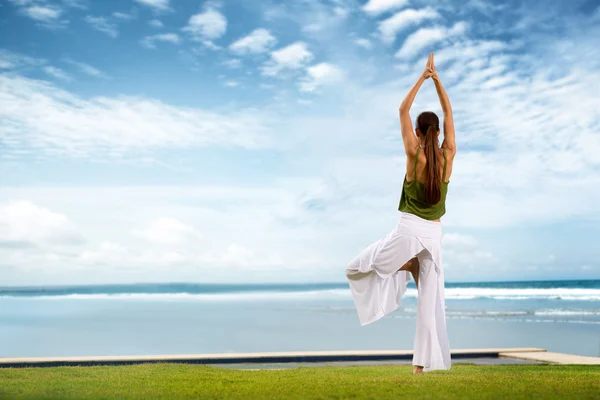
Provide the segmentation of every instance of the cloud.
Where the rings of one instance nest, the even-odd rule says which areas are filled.
[[[442,27],[442,26],[430,28],[421,28],[407,37],[402,46],[396,53],[395,57],[400,58],[409,59],[415,56],[424,49],[434,44],[454,37],[463,35],[466,31],[468,27],[467,23],[461,21],[456,23],[450,28]]]
[[[217,45],[213,42],[209,40],[204,40],[202,41],[201,41],[204,46],[209,49],[214,51],[221,50],[222,48],[222,47]]]
[[[163,11],[170,10],[169,1],[170,0],[134,0],[138,3],[142,5],[147,6],[159,11]]]
[[[68,21],[61,18],[65,10],[57,4],[49,4],[42,0],[33,0],[29,1],[19,0],[8,0],[17,7],[18,7],[19,13],[35,21],[38,26],[50,29],[64,28],[68,22]]]
[[[148,23],[151,27],[156,28],[158,29],[163,27],[164,25],[160,20],[154,19],[152,21],[151,19]]]
[[[225,88],[226,87],[232,88],[234,87],[238,87],[240,85],[239,82],[230,80],[226,81],[224,83]]]
[[[443,235],[443,244],[446,246],[455,250],[466,251],[466,252],[475,250],[478,244],[477,240],[472,236],[455,233],[447,233]]]
[[[249,54],[258,54],[266,52],[272,47],[277,44],[277,39],[266,29],[260,28],[253,31],[248,35],[236,41],[229,46],[229,48],[232,52],[240,55]]]
[[[69,75],[62,70],[56,67],[50,66],[47,66],[43,67],[44,72],[58,79],[68,81],[72,79]]]
[[[262,68],[262,74],[266,76],[276,76],[281,72],[287,70],[296,70],[302,68],[315,57],[313,55],[308,49],[307,44],[301,41],[298,41],[287,46],[272,52],[271,55],[271,59],[264,64]]]
[[[338,6],[331,8],[325,4],[320,2],[308,2],[307,7],[298,7],[290,12],[294,14],[289,16],[300,25],[303,33],[306,33],[313,37],[318,37],[322,34],[326,35],[344,26],[351,12],[350,8]],[[349,3],[345,5],[351,6]]]
[[[350,10],[347,8],[339,6],[337,6],[333,8],[333,15],[341,19],[346,19],[350,14]]]
[[[499,264],[499,260],[490,252],[482,249],[477,239],[473,236],[456,233],[445,233],[442,238],[443,243],[445,263],[445,268],[451,268],[457,280],[463,274],[468,274],[473,272],[478,275],[482,275],[482,271],[490,266]]]
[[[440,14],[434,9],[430,7],[417,10],[413,9],[407,9],[397,13],[387,19],[380,22],[378,28],[382,40],[386,43],[394,43],[396,36],[402,30],[412,26],[417,25],[427,20],[432,20],[441,18]]]
[[[241,61],[238,59],[230,59],[223,61],[221,64],[231,69],[236,69],[241,67]]]
[[[0,75],[0,94],[7,105],[0,108],[0,135],[5,141],[4,153],[8,155],[10,147],[15,151],[24,146],[34,146],[39,154],[67,157],[91,157],[101,159],[107,157],[121,157],[129,152],[136,153],[159,148],[185,148],[211,146],[235,146],[247,148],[261,148],[268,145],[269,141],[266,135],[266,115],[250,110],[239,109],[228,113],[219,113],[200,109],[175,107],[150,98],[121,96],[116,98],[100,97],[84,99],[49,83],[16,76]]]
[[[0,49],[0,69],[11,70],[27,69],[28,68],[41,66],[45,64],[46,60],[8,51],[4,49]]]
[[[61,16],[62,10],[58,8],[51,7],[45,6],[32,6],[24,9],[24,13],[31,18],[38,21],[47,22],[54,22]]]
[[[61,0],[61,3],[67,7],[75,8],[84,10],[88,8],[88,0]]]
[[[45,59],[36,58],[0,49],[0,70],[4,69],[14,72],[24,72],[33,69],[39,68],[45,73],[59,79],[66,80],[72,79],[71,75],[62,69],[55,66],[49,65]],[[77,62],[69,58],[64,58],[60,61],[75,67],[81,72],[91,76],[102,78],[109,78],[106,74],[98,69],[88,64]]]
[[[371,15],[375,16],[383,13],[389,11],[400,8],[408,4],[408,0],[370,0],[362,7],[363,11]]]
[[[24,271],[24,280],[49,282],[57,279],[89,282],[93,280],[118,281],[125,277],[137,281],[178,280],[201,274],[209,281],[235,281],[240,268],[254,272],[253,277],[239,277],[256,282],[285,280],[290,281],[322,271],[323,262],[332,262],[334,258],[306,254],[305,246],[314,246],[318,241],[311,229],[287,227],[274,218],[292,205],[293,193],[284,188],[253,186],[169,186],[60,187],[41,187],[1,188],[0,198],[27,196],[35,202],[44,197],[49,208],[69,208],[69,218],[77,221],[87,240],[84,246],[68,251],[59,252],[47,248],[33,252],[12,242],[10,247],[0,251],[3,263]],[[54,278],[44,275],[45,270],[54,270]],[[210,235],[197,227],[210,227]],[[146,199],[145,206],[139,207],[141,199]]]
[[[190,17],[188,23],[182,30],[190,35],[193,40],[213,45],[212,40],[219,38],[225,34],[227,27],[227,20],[223,14],[216,10],[208,7],[204,12],[196,14]]]
[[[118,36],[118,32],[116,24],[109,22],[106,18],[102,17],[86,16],[85,21],[89,24],[95,29],[110,36],[110,37],[115,38]]]
[[[155,48],[155,42],[167,42],[175,44],[180,44],[180,39],[178,35],[174,33],[165,33],[163,34],[158,34],[147,36],[142,39],[141,43],[144,47],[151,48]]]
[[[136,13],[132,11],[133,12],[128,13],[120,12],[113,12],[112,15],[115,18],[123,21],[127,21],[132,20],[136,18]]]
[[[304,92],[313,92],[323,85],[327,85],[339,83],[343,80],[345,75],[342,69],[334,65],[327,63],[321,63],[307,68],[307,78],[299,84],[300,90]]]
[[[57,245],[80,245],[85,241],[76,230],[73,224],[65,215],[53,212],[45,208],[25,200],[15,200],[7,202],[0,203],[0,247],[7,247],[19,245],[18,247]]]
[[[358,46],[366,49],[370,49],[372,48],[372,44],[370,40],[364,38],[361,38],[357,39],[353,42]]]
[[[75,61],[66,57],[63,61],[67,63],[76,67],[83,73],[90,76],[100,78],[108,78],[107,74],[97,68],[85,63]]]
[[[133,233],[155,243],[168,245],[171,244],[181,244],[193,239],[197,239],[201,236],[198,231],[192,227],[185,224],[174,218],[163,217],[155,220],[145,228],[140,230],[134,230]]]

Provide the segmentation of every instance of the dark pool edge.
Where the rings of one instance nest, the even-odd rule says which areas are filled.
[[[413,351],[342,351],[257,353],[189,354],[185,355],[103,356],[75,357],[34,357],[0,358],[0,368],[46,367],[73,366],[128,365],[155,363],[178,363],[211,365],[212,364],[229,364],[252,363],[258,364],[273,363],[309,363],[332,362],[377,361],[410,360],[413,356]],[[451,359],[480,358],[500,358],[504,354],[532,354],[546,352],[546,349],[534,348],[498,348],[496,349],[458,349],[451,351]]]

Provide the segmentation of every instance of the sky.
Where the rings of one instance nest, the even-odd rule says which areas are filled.
[[[0,0],[0,286],[153,282],[345,282],[344,268],[361,250],[395,228],[406,163],[399,125],[398,106],[424,69],[429,52],[434,52],[437,71],[450,99],[454,114],[457,148],[443,223],[444,268],[447,282],[566,279],[600,279],[600,47],[600,4],[596,1],[523,2],[371,0],[206,1],[162,0]],[[424,82],[411,108],[412,119],[427,109],[444,118],[432,80]]]

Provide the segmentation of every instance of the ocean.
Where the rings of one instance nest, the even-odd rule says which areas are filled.
[[[417,289],[411,281],[403,300],[403,307],[370,325],[360,326],[348,285],[344,283],[302,284],[142,284],[38,287],[0,287],[0,357],[209,353],[326,350],[412,350],[416,318]],[[451,349],[494,347],[539,347],[552,351],[600,357],[600,280],[565,280],[559,281],[445,283],[447,325]]]

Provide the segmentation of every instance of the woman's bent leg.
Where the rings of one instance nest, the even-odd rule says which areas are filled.
[[[366,325],[374,322],[400,307],[402,303],[401,299],[406,290],[410,275],[408,271],[398,271],[398,269],[422,249],[420,242],[408,236],[399,234],[394,230],[387,235],[368,246],[346,266],[346,275],[358,314],[361,325]]]

